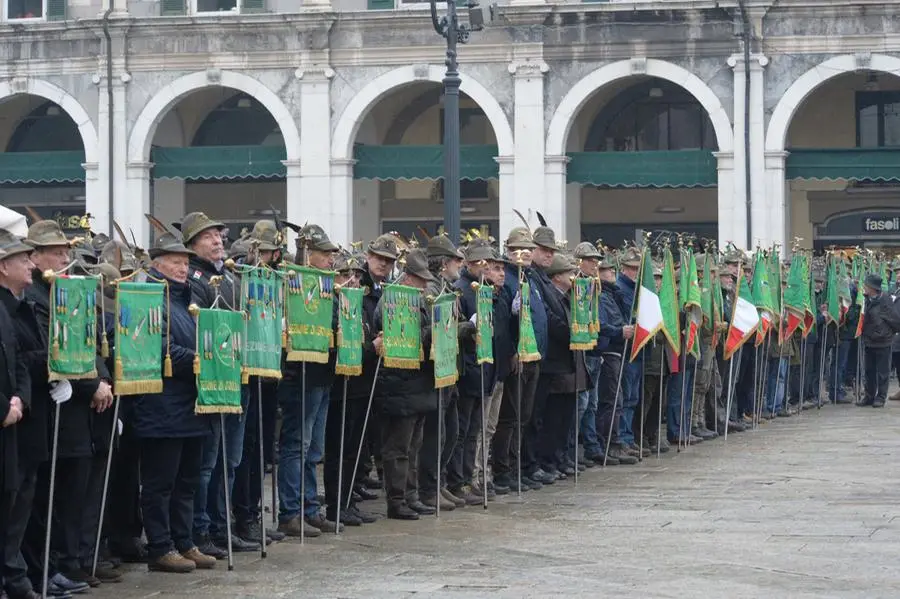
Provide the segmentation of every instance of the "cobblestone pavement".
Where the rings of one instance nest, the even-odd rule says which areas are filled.
[[[291,541],[271,546],[265,561],[256,554],[238,555],[233,573],[221,561],[217,570],[187,575],[150,574],[144,566],[133,566],[123,583],[95,589],[92,597],[128,599],[144,597],[309,598],[556,598],[561,597],[670,598],[751,598],[900,597],[900,406],[890,404],[884,409],[832,406],[766,424],[761,428],[709,442],[636,465],[590,469],[581,475],[576,489],[570,479],[538,492],[500,498],[487,509],[471,507],[414,522],[384,521],[305,542]],[[371,502],[366,508],[383,512],[381,502]]]

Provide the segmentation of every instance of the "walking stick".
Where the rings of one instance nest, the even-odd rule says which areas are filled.
[[[48,575],[54,501],[56,468],[57,464],[58,450],[59,424],[61,403],[56,402],[51,461],[51,466],[49,486],[49,494],[46,524],[46,533],[44,547],[42,575],[42,599],[47,599],[48,595]]]
[[[728,426],[730,418],[731,408],[734,386],[734,365],[735,357],[733,354],[729,362],[729,380],[726,392],[727,400],[726,398],[725,424],[724,439],[727,443],[728,430]],[[740,349],[737,356],[740,357]]]
[[[233,548],[231,532],[231,514],[230,489],[228,471],[228,465],[225,426],[225,418],[224,414],[220,413],[221,442],[223,470],[223,478],[225,505],[225,512],[227,543],[228,564],[227,567],[228,571],[233,571],[234,567],[233,556]]]
[[[644,409],[645,405],[644,381],[645,369],[645,363],[642,359],[641,366],[640,387],[639,406],[641,417],[639,431],[640,438],[639,443],[639,461],[643,462],[643,450],[644,432],[646,416],[647,415]],[[576,453],[577,451],[577,436],[576,438]]]
[[[807,338],[803,338],[801,342],[800,373],[799,388],[798,415],[802,414],[805,386],[806,363],[807,351]]]
[[[677,452],[680,453],[682,445],[683,444],[686,450],[689,439],[684,436],[684,409],[687,379],[686,375],[687,365],[687,353],[686,348],[683,343],[682,347],[681,366],[681,389],[680,406],[678,418],[679,419]]]
[[[257,411],[258,419],[258,434],[260,481],[260,507],[261,511],[264,504],[265,484],[264,446],[263,435],[263,409],[262,378],[257,376],[257,381],[258,407]],[[261,534],[260,540],[261,546],[261,558],[265,559],[267,556],[266,542],[267,538],[266,531],[265,518],[260,512]]]
[[[822,401],[821,397],[824,393],[824,390],[826,386],[825,377],[826,341],[827,343],[827,324],[825,331],[826,335],[823,335],[821,346],[820,354],[819,377],[819,387],[818,409],[821,410]]]
[[[96,540],[93,555],[91,575],[95,577],[99,559],[99,552],[102,535],[109,483],[112,459],[118,427],[118,419],[121,397],[117,395],[114,399],[115,407],[114,406],[112,429],[110,443],[106,463],[100,508]]]
[[[311,439],[306,439],[306,425],[305,421],[306,417],[306,362],[301,362],[301,454],[300,458],[301,462],[301,483],[300,496],[301,511],[300,542],[301,546],[305,544],[305,488],[306,484],[305,477],[305,470],[308,448],[311,443]]]
[[[755,429],[758,425],[756,415],[758,410],[759,398],[760,379],[761,371],[759,367],[759,358],[761,345],[756,345],[754,353],[754,379],[753,402],[752,427]]]
[[[382,357],[379,355],[376,365],[364,420],[360,439],[360,443],[351,476],[355,477],[359,464],[365,441],[367,426],[371,410],[378,375],[382,362]],[[345,506],[349,510],[352,493],[349,493]]]
[[[859,402],[861,373],[863,360],[862,359],[862,352],[863,348],[862,339],[858,337],[857,346],[857,353],[856,360],[857,362],[855,382],[855,388],[857,399]]]
[[[521,500],[522,488],[521,458],[522,442],[522,417],[521,413],[522,383],[523,369],[524,365],[521,361],[517,360],[517,392],[516,403],[517,425],[517,446],[516,457],[517,479],[517,498]]]
[[[440,503],[441,497],[440,493],[442,480],[442,435],[441,430],[444,425],[444,415],[442,411],[443,397],[443,388],[438,388],[438,395],[437,428],[437,462],[436,466],[437,482],[438,487],[435,502],[435,516],[437,520],[440,516]]]
[[[660,364],[660,374],[658,406],[658,418],[657,441],[657,458],[659,461],[661,454],[661,444],[663,432],[662,429],[662,422],[664,387],[664,368],[665,360],[663,359]]]
[[[626,340],[623,346],[623,349],[617,381],[616,391],[614,395],[613,411],[607,438],[606,446],[604,454],[603,467],[606,467],[607,463],[607,458],[611,443],[611,439],[615,424],[616,416],[616,409],[618,405],[618,400],[621,387],[625,364],[625,357],[627,354],[628,342],[631,340]]]
[[[484,365],[483,362],[480,366],[481,390],[482,450],[482,478],[483,506],[485,510],[488,509],[487,469],[487,455],[488,447],[487,448],[486,420],[487,416],[486,409],[484,375]],[[438,477],[440,482],[440,470],[438,470]]]
[[[344,375],[342,398],[341,427],[341,434],[339,448],[338,475],[336,505],[337,503],[335,535],[340,535],[341,513],[341,501],[343,474],[343,462],[345,438],[345,430],[347,406],[347,400],[349,376]]]

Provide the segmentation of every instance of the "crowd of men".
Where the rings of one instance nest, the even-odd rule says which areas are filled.
[[[865,317],[861,337],[854,336],[859,309],[850,307],[841,326],[828,325],[823,297],[816,332],[746,347],[726,361],[721,348],[741,271],[750,277],[753,262],[738,249],[696,256],[721,282],[725,324],[702,323],[699,360],[686,354],[674,369],[661,343],[649,343],[634,361],[630,359],[642,251],[630,246],[616,252],[583,241],[570,252],[547,226],[513,228],[500,248],[490,239],[476,235],[460,247],[438,234],[419,247],[396,234],[385,234],[354,251],[341,250],[317,224],[302,227],[296,255],[286,255],[280,223],[262,221],[231,245],[222,234],[226,226],[201,213],[190,213],[174,229],[158,223],[158,237],[149,251],[101,235],[80,243],[67,237],[52,220],[33,223],[24,240],[0,229],[0,540],[4,548],[1,597],[36,598],[46,581],[49,596],[67,597],[123,578],[121,562],[146,562],[151,570],[182,573],[215,566],[228,552],[260,551],[262,545],[294,537],[310,538],[378,520],[361,503],[383,496],[388,518],[406,520],[494,500],[500,494],[535,492],[597,466],[634,465],[644,458],[733,433],[825,403],[824,387],[831,402],[884,406],[897,322],[891,298],[877,274],[865,278]],[[363,362],[361,376],[337,376],[330,364],[282,363],[282,380],[253,378],[242,388],[242,413],[220,417],[196,413],[195,328],[190,305],[240,310],[240,282],[228,261],[274,267],[288,260],[335,272],[337,285],[368,288],[363,301]],[[96,305],[113,340],[116,280],[133,275],[167,281],[170,294],[165,316],[173,375],[163,378],[163,392],[122,398],[116,420],[112,357],[97,356],[98,378],[48,383],[48,332],[51,306],[46,272],[101,275],[105,281]],[[459,381],[437,392],[429,352],[416,370],[383,365],[382,292],[390,282],[419,288],[426,297],[454,291],[458,296]],[[569,296],[575,276],[594,277],[601,285],[596,342],[590,350],[570,350],[571,310]],[[476,364],[477,313],[474,283],[493,286],[493,364]],[[277,526],[264,529],[261,462],[271,467],[277,482]],[[540,359],[518,360],[519,319],[527,305]],[[431,343],[431,313],[421,302],[422,347]],[[108,452],[113,451],[107,509],[100,519]],[[860,366],[865,365],[864,388],[854,400]],[[820,268],[812,273],[819,293],[826,277]],[[95,542],[102,529],[99,561],[94,564]],[[653,270],[658,286],[663,274],[659,264]],[[43,559],[49,529],[50,560]],[[65,499],[52,503],[53,489]]]

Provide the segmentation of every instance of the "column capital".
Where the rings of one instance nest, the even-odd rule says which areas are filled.
[[[546,62],[539,58],[537,59],[514,60],[508,64],[508,72],[513,75],[516,79],[528,79],[540,77],[549,72],[550,68]]]
[[[82,163],[82,167],[85,171],[85,175],[86,179],[99,179],[99,163],[95,162],[89,163]]]
[[[546,173],[550,175],[554,174],[559,175],[565,175],[567,171],[567,165],[570,159],[567,155],[545,155],[545,160],[544,158]]]
[[[279,162],[281,162],[286,168],[287,176],[299,176],[300,174],[301,160],[283,160]]]
[[[721,171],[722,170],[734,170],[734,152],[712,152],[712,154],[717,160],[717,169]]]
[[[348,176],[352,177],[353,173],[353,168],[357,161],[358,160],[342,158],[340,159],[331,159],[330,163],[331,167],[332,175],[337,176]]]
[[[786,165],[786,160],[790,153],[787,151],[767,151],[765,154],[765,163],[766,169],[784,169]]]
[[[305,83],[320,83],[330,81],[335,75],[335,71],[329,65],[325,64],[319,65],[313,64],[299,67],[294,72],[294,77]]]
[[[750,70],[759,70],[767,66],[770,62],[767,56],[760,53],[756,53],[750,55]],[[743,71],[744,67],[744,58],[742,53],[734,53],[727,58],[726,62],[728,66],[737,71]]]
[[[515,168],[514,170],[515,157],[511,155],[495,156],[493,160],[499,164],[499,170],[501,175],[513,175]]]
[[[149,162],[126,162],[127,178],[148,179],[150,178],[150,172],[155,163]]]

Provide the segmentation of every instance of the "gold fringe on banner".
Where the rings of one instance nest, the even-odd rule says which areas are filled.
[[[251,376],[258,376],[266,378],[282,379],[282,373],[280,370],[272,369],[261,368],[247,367],[246,372]]]
[[[395,358],[385,357],[383,360],[384,366],[392,368],[416,370],[420,369],[420,364],[422,360],[418,360],[406,358]]]
[[[288,349],[288,337],[286,329],[282,329],[281,339],[282,349]]]
[[[136,381],[121,381],[117,380],[115,383],[115,391],[117,395],[129,395],[152,394],[162,393],[163,388],[163,384],[161,380]]]
[[[448,387],[454,385],[458,380],[458,374],[454,374],[443,377],[435,378],[435,388],[438,389]]]
[[[354,376],[358,376],[362,374],[362,365],[357,365],[355,366],[338,364],[335,367],[335,375]]]
[[[114,380],[117,382],[124,378],[124,373],[123,364],[121,358],[117,357],[115,360],[114,369]]]
[[[201,374],[200,373],[201,368],[199,355],[195,354],[193,361],[193,374],[197,375]]]
[[[203,406],[195,405],[195,415],[212,414],[242,414],[243,412],[241,406]]]
[[[85,380],[97,378],[98,374],[96,368],[86,373],[80,374],[72,374],[49,372],[48,377],[48,381],[53,382],[53,381],[70,380]]]
[[[581,351],[586,351],[594,349],[596,346],[596,342],[594,343],[570,343],[569,348],[570,350]]]
[[[519,355],[519,362],[526,363],[533,362],[541,360],[541,355],[538,351],[537,353],[529,354]]]
[[[329,356],[327,352],[325,353],[303,350],[304,351],[292,350],[287,353],[286,361],[291,362],[310,362],[314,363],[327,364],[329,360]]]
[[[487,358],[481,359],[476,361],[477,365],[488,364],[494,364],[494,360],[491,356],[491,358]]]

